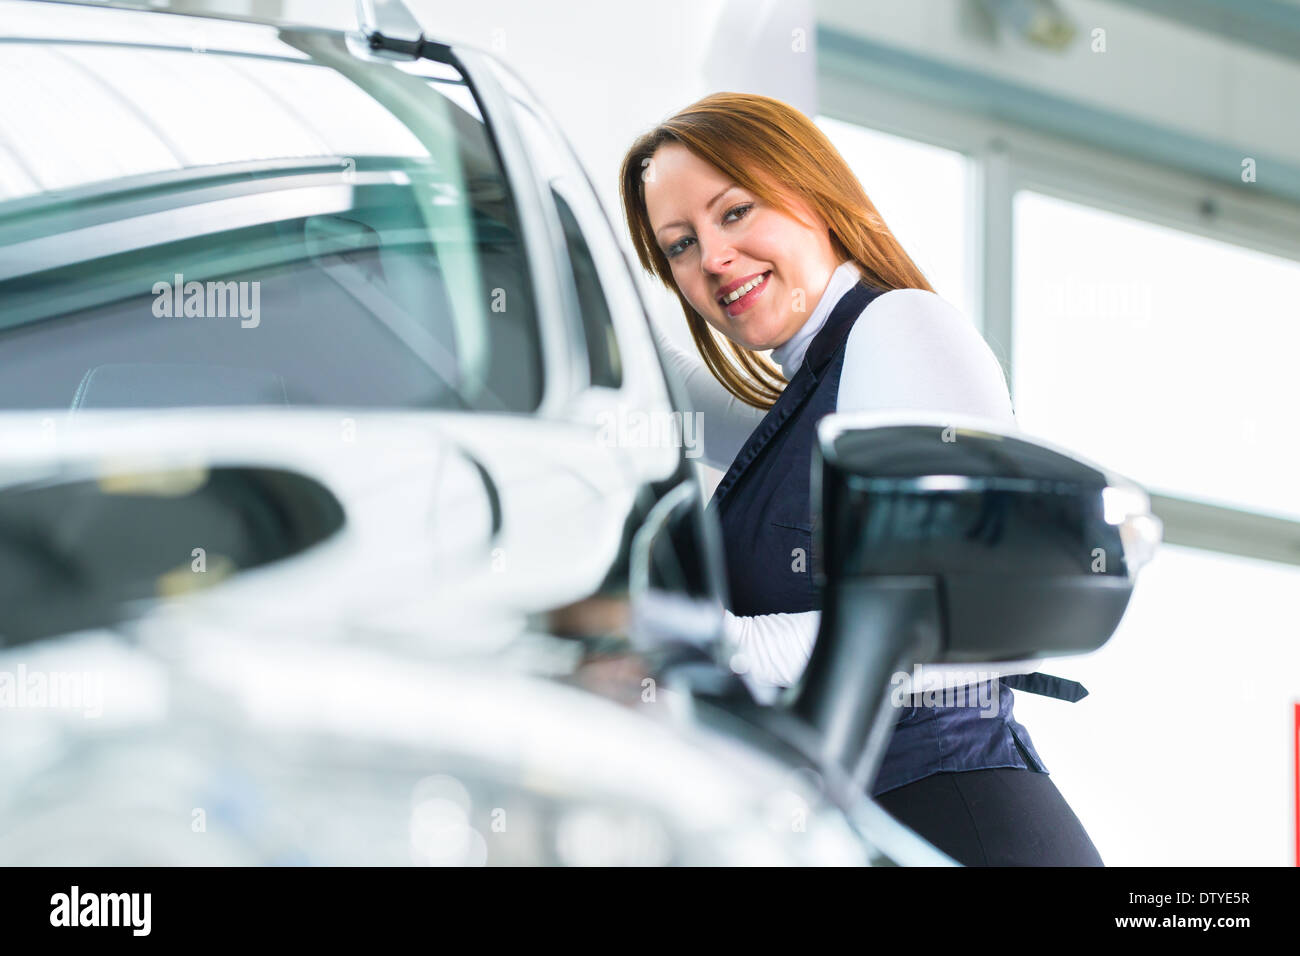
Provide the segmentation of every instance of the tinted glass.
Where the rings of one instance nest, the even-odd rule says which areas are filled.
[[[593,257],[571,208],[560,194],[552,192],[565,235],[568,252],[574,276],[588,348],[591,384],[618,389],[622,383],[621,360],[608,304]]]

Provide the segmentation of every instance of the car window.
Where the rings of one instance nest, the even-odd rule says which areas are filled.
[[[558,191],[552,190],[564,234],[576,286],[583,325],[586,335],[591,384],[618,389],[622,383],[621,360],[607,298],[601,284],[593,256],[571,207]]]
[[[514,201],[488,129],[462,77],[448,66],[435,79],[354,58],[303,31],[296,57],[39,41],[7,43],[0,68],[0,215],[0,408],[90,408],[254,404],[532,411],[542,400],[543,372],[529,265]]]

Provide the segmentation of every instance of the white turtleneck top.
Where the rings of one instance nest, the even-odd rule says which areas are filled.
[[[934,411],[985,417],[1014,427],[1016,423],[1004,374],[994,354],[970,321],[937,294],[925,290],[901,289],[880,294],[865,307],[849,333],[837,397],[836,412],[892,409]],[[710,466],[726,470],[766,411],[747,405],[729,393],[696,356],[681,351],[656,329],[656,338],[666,361],[684,382],[696,412],[701,412],[701,459]],[[725,630],[747,663],[752,682],[783,687],[794,683],[808,662],[820,622],[820,611],[741,616],[726,612]],[[850,259],[835,270],[805,323],[788,341],[772,350],[771,357],[789,381],[803,362],[807,350],[837,302],[857,282],[861,272]],[[998,674],[1020,673],[1035,670],[1036,662],[1018,665],[999,664]]]
[[[821,330],[834,306],[844,294],[854,286],[860,277],[860,271],[854,262],[850,260],[840,264],[831,276],[811,315],[787,342],[771,351],[771,358],[782,370],[783,375],[790,380],[801,365],[807,349],[816,335]]]

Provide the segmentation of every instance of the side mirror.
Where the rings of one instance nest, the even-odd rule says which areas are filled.
[[[823,598],[821,630],[803,677],[788,699],[793,712],[819,731],[823,757],[865,787],[877,768],[893,728],[890,676],[922,662],[991,662],[1091,652],[1104,644],[1117,628],[1130,599],[1138,569],[1152,557],[1163,530],[1142,488],[1085,460],[990,421],[913,413],[870,412],[828,416],[820,422],[813,464],[814,535],[820,563],[814,570]]]
[[[112,626],[132,615],[131,605],[210,586],[232,574],[292,557],[334,535],[344,524],[343,508],[332,492],[312,478],[288,470],[228,465],[176,467],[137,471],[124,466],[104,467],[95,475],[56,473],[46,478],[0,489],[0,647],[8,647],[84,628]]]

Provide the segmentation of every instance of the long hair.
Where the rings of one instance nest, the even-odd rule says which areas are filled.
[[[667,142],[679,143],[770,205],[789,215],[795,215],[772,185],[778,183],[819,215],[829,228],[829,239],[839,261],[854,260],[868,284],[883,290],[914,288],[933,291],[927,280],[887,228],[855,175],[822,131],[804,114],[780,100],[755,94],[719,92],[693,103],[639,138],[631,146],[620,167],[620,188],[623,210],[640,264],[677,295],[694,342],[707,367],[729,392],[753,407],[771,408],[787,383],[779,368],[762,353],[745,348],[715,331],[692,307],[676,286],[668,259],[656,243],[645,206],[644,183],[654,152]],[[730,357],[723,351],[722,342],[730,348]]]

